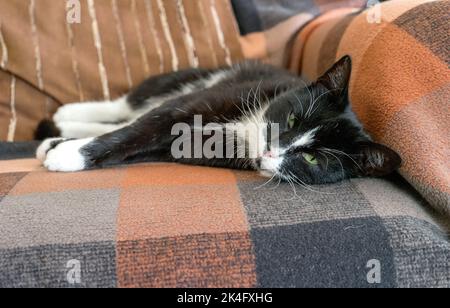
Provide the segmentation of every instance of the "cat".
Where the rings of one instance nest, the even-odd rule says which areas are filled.
[[[328,184],[355,177],[384,176],[393,172],[401,166],[401,157],[390,148],[373,142],[352,110],[349,100],[349,85],[352,68],[351,57],[345,56],[315,82],[307,84],[299,77],[284,70],[257,62],[246,62],[227,68],[213,70],[191,69],[150,78],[126,96],[112,102],[70,104],[60,108],[53,117],[53,122],[44,121],[38,128],[36,137],[59,136],[44,141],[38,149],[37,157],[49,171],[70,172],[141,162],[175,162],[196,165],[255,170],[268,177],[305,184]],[[175,125],[182,123],[193,131],[187,134],[194,139],[196,133],[204,127],[196,127],[195,118],[201,116],[202,123],[215,123],[210,136],[215,134],[218,141],[211,149],[218,156],[208,157],[191,154],[199,148],[191,139],[185,143],[179,141],[181,131],[174,130]],[[231,140],[233,144],[242,141],[248,148],[220,156],[220,151],[226,152]],[[187,155],[177,157],[173,150],[175,141],[181,143],[176,148]],[[231,124],[240,124],[233,129],[231,137],[227,129],[221,129]],[[208,134],[200,137],[200,148],[208,142]],[[257,139],[261,142],[255,143],[250,141]]]

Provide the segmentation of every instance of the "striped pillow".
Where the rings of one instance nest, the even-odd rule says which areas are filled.
[[[14,141],[31,139],[35,127],[39,120],[50,115],[62,104],[78,101],[109,99],[122,95],[148,77],[189,67],[205,67],[212,68],[234,63],[242,59],[238,30],[229,0],[68,0],[64,1],[44,0],[24,0],[20,1],[0,0],[0,140]]]

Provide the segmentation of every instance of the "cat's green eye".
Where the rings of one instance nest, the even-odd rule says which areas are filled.
[[[318,162],[317,158],[313,155],[306,153],[304,153],[302,154],[304,159],[311,165],[318,165],[319,162]]]
[[[297,116],[296,118],[295,114],[291,113],[288,119],[288,125],[289,129],[291,129],[295,127],[297,123]]]

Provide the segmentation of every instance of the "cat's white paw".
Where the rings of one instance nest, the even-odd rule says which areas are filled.
[[[86,118],[87,114],[85,106],[82,106],[85,104],[78,103],[76,104],[72,104],[60,107],[57,111],[53,117],[54,122],[59,123],[57,122],[78,121],[83,122],[89,120],[87,119]]]
[[[86,157],[82,154],[80,150],[85,146],[91,142],[94,138],[89,138],[87,139],[73,140],[60,143],[53,149],[49,150],[44,161],[44,165],[48,170],[58,172],[74,172],[78,171],[85,170],[87,166],[86,163]]]
[[[52,148],[55,143],[66,140],[63,138],[49,138],[51,139],[47,139],[41,143],[36,152],[36,157],[39,161],[44,162],[46,158],[47,154],[48,151]]]

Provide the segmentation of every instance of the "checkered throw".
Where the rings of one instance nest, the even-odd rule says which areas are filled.
[[[5,154],[11,159],[0,161],[0,287],[450,287],[450,221],[425,208],[421,196],[399,177],[388,179],[363,179],[309,189],[293,188],[287,184],[269,183],[255,173],[167,164],[150,164],[72,174],[48,173],[33,159],[12,160],[10,154]],[[74,263],[79,265],[79,280],[71,280]],[[2,152],[13,145],[1,144]],[[372,277],[374,263],[379,273]]]

